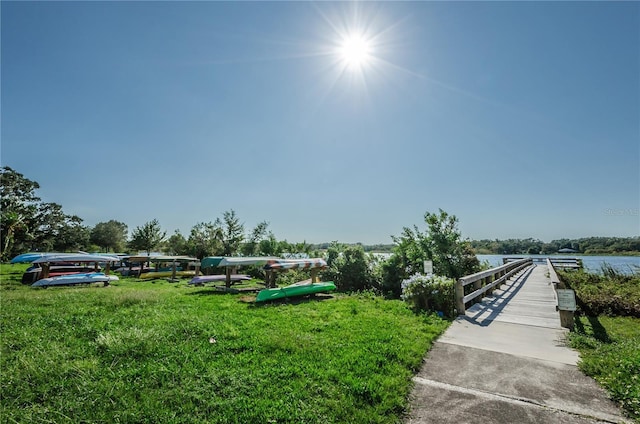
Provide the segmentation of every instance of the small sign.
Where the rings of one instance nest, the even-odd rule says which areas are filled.
[[[433,262],[429,260],[425,260],[424,263],[424,273],[427,275],[432,275],[433,273]]]
[[[558,305],[558,309],[566,311],[576,311],[576,304],[575,291],[568,289],[557,289]]]

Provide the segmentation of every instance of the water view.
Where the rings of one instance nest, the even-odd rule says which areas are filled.
[[[609,256],[563,255],[559,255],[556,257],[576,257],[582,259],[585,270],[596,273],[600,273],[604,265],[612,266],[615,270],[625,274],[631,274],[635,272],[640,272],[640,257],[636,256]],[[488,255],[476,255],[481,262],[488,262],[491,267],[502,265],[504,257],[521,257],[544,258],[548,255]]]

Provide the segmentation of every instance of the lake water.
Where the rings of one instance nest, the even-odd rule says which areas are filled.
[[[595,256],[573,255],[557,255],[557,257],[574,257],[582,259],[585,270],[594,273],[600,273],[603,265],[606,264],[614,268],[615,270],[625,274],[630,274],[636,272],[640,272],[640,257],[636,256]],[[481,262],[487,261],[491,267],[502,265],[504,257],[538,257],[545,258],[549,255],[476,255]]]

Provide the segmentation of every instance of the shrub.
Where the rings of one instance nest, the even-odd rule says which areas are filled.
[[[423,269],[425,259],[433,262],[433,269],[437,274],[456,279],[480,271],[480,264],[469,242],[463,239],[461,233],[457,227],[458,221],[456,215],[450,215],[441,209],[438,213],[425,213],[424,220],[427,226],[427,230],[421,231],[416,225],[412,228],[404,227],[401,236],[391,236],[395,244],[392,257],[382,265],[382,287],[384,294],[390,297],[398,296],[401,290],[401,281],[411,275]]]
[[[593,316],[603,314],[611,316],[629,316],[640,318],[640,275],[626,275],[616,272],[610,268],[603,268],[603,275],[593,274],[582,271],[577,272],[563,271],[558,272],[561,279],[571,289],[575,290],[578,307],[578,313]]]
[[[328,268],[322,274],[323,280],[328,281],[334,281],[339,291],[346,292],[352,292],[375,289],[378,289],[379,284],[374,269],[374,261],[371,256],[366,254],[361,246],[348,246],[344,247],[334,244],[328,250],[327,260]]]
[[[382,280],[381,289],[384,295],[393,299],[400,299],[402,294],[402,283],[405,272],[404,265],[401,256],[396,254],[394,254],[380,264],[381,282]]]
[[[407,279],[402,281],[402,299],[410,304],[416,310],[421,310],[439,312],[448,317],[452,317],[455,312],[455,280],[450,278],[438,276],[427,276],[420,274],[416,274]]]

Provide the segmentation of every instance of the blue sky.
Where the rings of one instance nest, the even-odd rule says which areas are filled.
[[[40,198],[61,204],[66,213],[79,215],[88,226],[113,219],[126,223],[130,230],[155,218],[170,235],[176,229],[187,235],[193,225],[214,220],[233,208],[248,228],[266,219],[277,238],[291,241],[387,243],[406,226],[423,225],[423,213],[441,208],[459,217],[462,235],[473,239],[534,237],[544,240],[590,236],[638,236],[640,225],[640,3],[626,2],[15,2],[1,2],[2,162],[40,184]],[[346,34],[357,34],[367,42],[368,58],[358,66],[346,66],[339,49]]]

